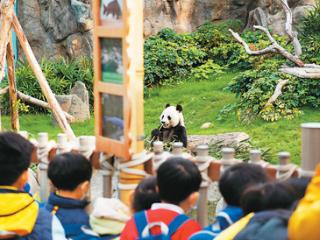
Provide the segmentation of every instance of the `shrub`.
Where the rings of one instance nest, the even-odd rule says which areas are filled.
[[[161,84],[166,79],[174,77],[185,77],[193,67],[196,67],[204,63],[206,58],[206,53],[202,49],[198,48],[193,38],[188,34],[176,34],[172,29],[164,29],[156,35],[151,37],[146,41],[144,46],[145,54],[144,58],[145,60],[145,86],[151,86]]]
[[[75,82],[80,81],[84,82],[89,92],[90,100],[90,104],[93,105],[93,70],[92,59],[83,57],[70,61],[66,60],[62,58],[58,58],[53,60],[42,60],[40,65],[45,76],[53,92],[58,95],[69,94]],[[39,84],[29,64],[25,62],[18,62],[16,72],[17,89],[26,94],[41,100],[46,101]],[[32,105],[28,110],[33,113],[40,112],[48,112],[45,109]],[[4,112],[8,112],[8,98],[6,95],[2,100],[2,104]],[[7,85],[7,81],[3,81],[2,87]]]

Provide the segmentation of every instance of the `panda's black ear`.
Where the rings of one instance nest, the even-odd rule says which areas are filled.
[[[170,104],[169,103],[165,105],[165,109],[166,108],[170,107]]]
[[[176,106],[176,110],[179,112],[182,112],[183,110],[182,106],[179,104]]]

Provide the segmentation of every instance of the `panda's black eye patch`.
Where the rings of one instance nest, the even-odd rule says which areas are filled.
[[[171,116],[168,116],[168,120],[171,120]]]
[[[161,119],[165,118],[164,117],[164,115],[162,115]]]

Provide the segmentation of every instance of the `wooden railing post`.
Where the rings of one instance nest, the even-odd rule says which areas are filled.
[[[210,180],[208,176],[208,169],[210,165],[213,160],[213,158],[209,156],[209,149],[208,145],[199,145],[196,150],[197,154],[196,158],[195,159],[197,165],[201,173],[202,177],[202,181],[199,193],[199,197],[197,209],[197,219],[200,224],[200,225],[204,227],[208,225],[208,189],[210,182]]]
[[[169,152],[165,151],[164,150],[164,146],[163,142],[159,141],[155,141],[153,144],[153,148],[154,156],[152,160],[153,162],[153,170],[156,171],[162,163],[168,159],[171,155]]]
[[[316,167],[320,162],[320,123],[306,123],[301,125],[302,131],[302,150],[301,155],[302,159],[301,166],[302,170],[307,171],[315,171]]]
[[[48,163],[49,165],[48,154],[48,144],[49,142],[48,137],[48,133],[39,133],[38,136],[38,147],[37,151],[38,155],[38,160],[40,161],[39,166],[40,174],[39,178],[40,188],[40,198],[42,202],[46,201],[49,195],[49,191],[50,187],[49,186],[49,182],[47,177]]]

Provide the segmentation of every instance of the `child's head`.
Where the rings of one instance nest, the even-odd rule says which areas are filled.
[[[285,181],[285,183],[292,187],[298,199],[302,199],[304,197],[307,187],[309,184],[311,180],[311,178],[307,177],[303,177],[305,178],[291,178]]]
[[[161,202],[159,194],[157,190],[157,178],[154,176],[150,177],[149,177],[142,180],[137,187],[134,192],[132,202],[132,208],[134,212],[137,212],[150,209],[152,204],[154,203]]]
[[[266,183],[262,185],[250,187],[244,193],[241,199],[241,206],[245,214],[252,212],[257,212],[265,210],[280,209],[289,209],[296,200],[298,200],[298,196],[296,192],[293,187],[288,184],[284,182],[269,182],[271,183]]]
[[[192,162],[183,158],[179,157],[174,157],[169,159],[162,164],[157,171],[157,179],[160,197],[162,201],[173,204],[178,205],[184,209],[185,211],[192,207],[197,202],[198,194],[202,180],[201,175],[196,165]]]
[[[240,201],[242,193],[250,186],[254,185],[258,185],[267,182],[268,178],[265,172],[261,166],[253,164],[241,163],[230,167],[223,173],[219,181],[219,190],[223,197],[225,201],[228,205],[236,206],[240,206]]]
[[[83,156],[79,154],[73,153],[66,153],[55,156],[50,163],[48,169],[48,177],[52,183],[57,189],[59,193],[64,192],[73,193],[68,195],[73,198],[82,199],[86,194],[89,188],[89,184],[92,174],[92,168],[90,162]]]
[[[27,140],[18,134],[10,132],[0,133],[0,185],[5,186],[14,186],[22,190],[28,179],[28,170],[31,160],[31,156],[34,148],[32,144]]]

